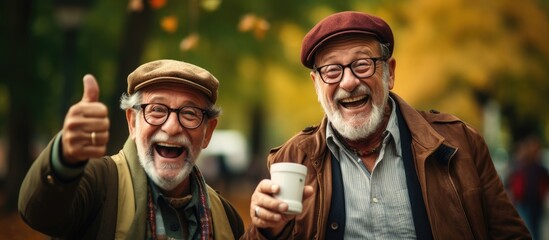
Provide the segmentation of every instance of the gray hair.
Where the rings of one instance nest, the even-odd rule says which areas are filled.
[[[388,44],[380,43],[379,42],[381,51],[381,57],[384,59],[389,59],[390,57],[390,53],[389,46]]]
[[[133,109],[135,105],[141,104],[142,96],[141,92],[138,91],[133,94],[130,95],[126,93],[123,93],[120,99],[120,107],[122,110]]]
[[[385,60],[388,60],[390,57],[390,50],[388,44],[378,43],[380,44],[381,54],[381,58]],[[388,61],[384,61],[382,62],[384,69],[384,70],[388,69]]]

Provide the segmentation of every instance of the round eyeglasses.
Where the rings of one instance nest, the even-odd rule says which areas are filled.
[[[319,67],[315,67],[314,70],[320,74],[321,78],[324,82],[328,84],[332,84],[340,82],[342,80],[345,68],[350,68],[354,76],[361,79],[370,77],[375,74],[376,68],[376,62],[379,60],[385,61],[387,59],[380,57],[374,58],[366,58],[358,59],[346,65],[338,64],[332,64],[324,65]]]
[[[175,112],[177,114],[179,123],[183,128],[192,129],[198,128],[202,123],[207,112],[206,110],[197,107],[189,106],[185,106],[177,109],[173,109],[163,104],[157,103],[149,103],[145,104],[136,105],[132,108],[139,110],[142,110],[144,119],[148,124],[155,126],[159,126],[164,124],[167,120],[171,112]]]

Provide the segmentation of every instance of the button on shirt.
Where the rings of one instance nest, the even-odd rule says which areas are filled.
[[[394,100],[390,98],[389,102],[393,107],[384,137],[381,150],[371,172],[367,170],[362,161],[354,152],[346,148],[336,136],[330,124],[326,128],[328,148],[340,163],[343,181],[345,197],[346,224],[345,231],[345,239],[416,239],[411,208],[406,183],[406,179],[400,146],[400,138]]]

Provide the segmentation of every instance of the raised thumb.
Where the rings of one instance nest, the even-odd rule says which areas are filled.
[[[90,74],[86,74],[83,78],[83,84],[84,90],[82,98],[82,101],[87,102],[94,102],[98,101],[99,95],[99,87],[97,82],[94,76]]]

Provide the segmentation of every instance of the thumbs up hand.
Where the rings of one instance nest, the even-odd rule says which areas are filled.
[[[65,117],[62,135],[62,154],[64,162],[68,164],[77,164],[80,162],[86,161],[91,158],[96,158],[104,156],[106,152],[106,147],[109,136],[109,128],[110,122],[108,116],[108,108],[103,103],[99,102],[99,87],[95,78],[91,74],[86,74],[83,79],[84,91],[81,101],[71,106]]]

